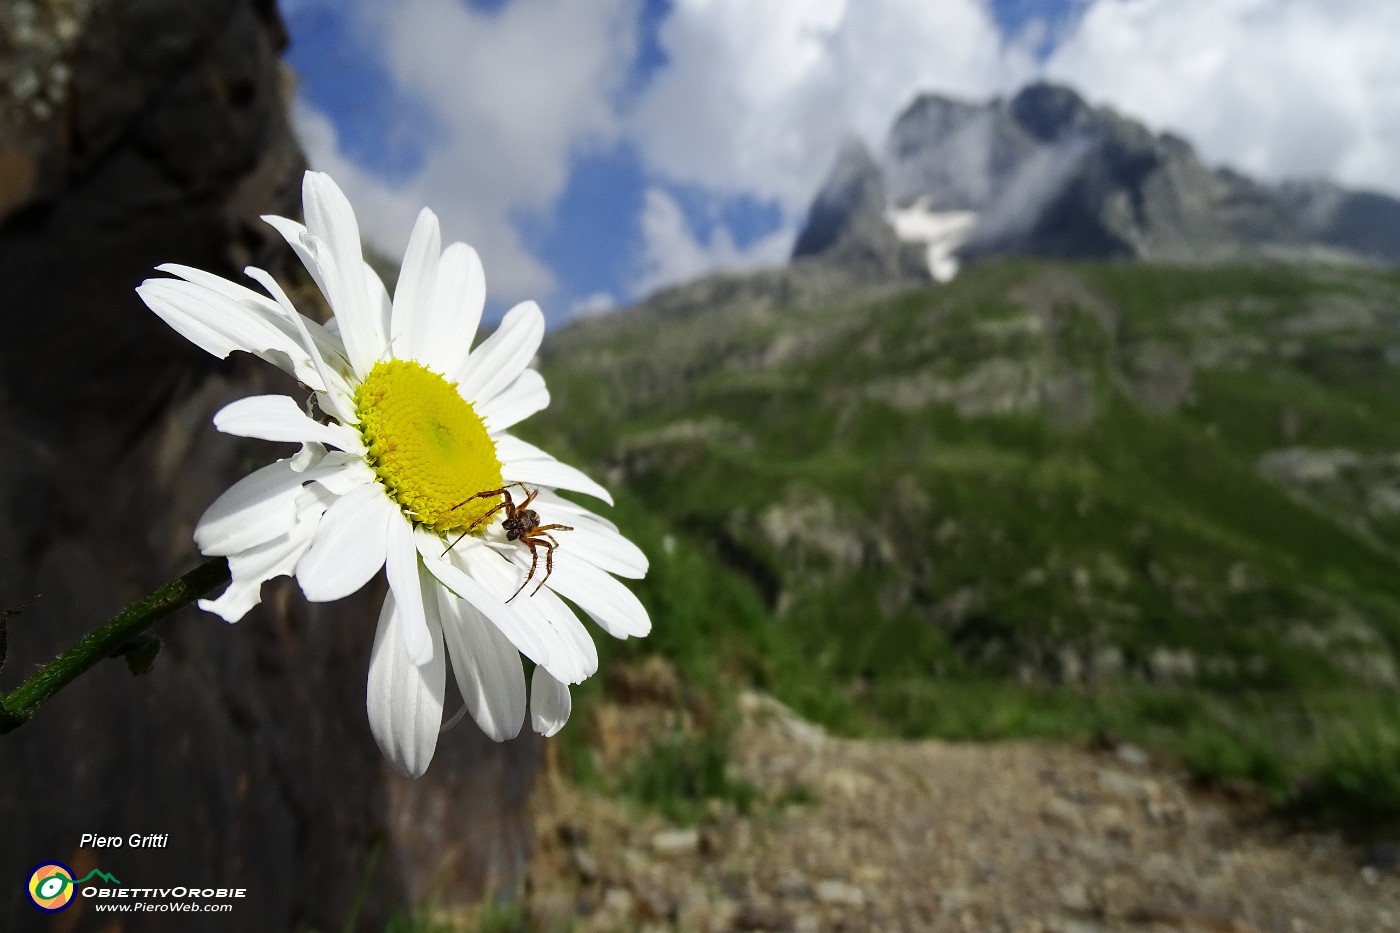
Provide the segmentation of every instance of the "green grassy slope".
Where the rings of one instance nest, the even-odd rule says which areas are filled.
[[[1400,275],[1366,270],[1280,267],[1182,268],[999,261],[974,266],[950,285],[851,303],[783,310],[745,294],[690,313],[643,308],[569,327],[550,337],[543,366],[555,402],[524,434],[592,469],[620,493],[616,518],[649,550],[654,571],[638,588],[654,614],[655,635],[612,652],[665,652],[699,685],[760,684],[808,715],[844,731],[965,738],[1112,733],[1179,754],[1204,775],[1252,777],[1289,799],[1371,817],[1400,813]]]

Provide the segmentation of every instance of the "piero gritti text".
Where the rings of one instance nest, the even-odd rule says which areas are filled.
[[[79,847],[104,848],[163,848],[167,847],[169,835],[164,833],[141,834],[133,833],[125,837],[83,833],[80,838]]]

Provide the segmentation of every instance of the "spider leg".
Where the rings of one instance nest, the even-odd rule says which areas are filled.
[[[514,514],[513,502],[507,487],[503,487],[496,489],[483,491],[473,495],[450,507],[449,512],[476,498],[500,495],[504,497],[504,501],[496,504],[475,521],[444,550],[443,555],[451,551],[461,540],[498,511],[505,509],[508,517]]]
[[[443,552],[443,556],[450,552],[455,546],[482,522],[496,511],[506,506],[502,503],[494,507],[461,533],[457,538],[453,540]]]
[[[467,533],[473,530],[497,512],[503,509],[506,511],[507,517],[513,516],[516,510],[510,498],[509,493],[502,491],[499,493],[505,496],[505,500],[497,504],[484,513],[468,527]]]
[[[554,550],[558,546],[556,541],[547,534],[542,536],[549,541],[540,545],[546,549],[546,573],[530,595],[532,598],[544,584],[552,573],[552,559]]]
[[[522,483],[517,482],[507,484],[502,487],[482,491],[472,495],[450,507],[448,511],[454,510],[474,499],[499,495],[504,496],[507,501],[511,501],[508,489],[512,486],[519,486],[526,488]]]
[[[522,489],[526,489],[528,493],[527,497],[525,499],[517,509],[517,511],[527,509],[539,493],[539,489],[530,490],[522,484],[518,484]]]
[[[463,532],[455,539],[447,547],[440,556],[444,556],[448,553],[464,538],[469,534],[469,530]]]
[[[554,523],[553,524],[539,525],[533,529],[532,534],[544,532],[551,530],[575,530],[570,526]]]
[[[477,493],[450,506],[447,511],[452,511],[472,500],[479,497],[499,494],[504,490],[500,489],[494,489]]]
[[[508,490],[512,487],[518,487],[529,494],[526,500],[519,508],[525,508],[528,503],[538,493],[538,489],[532,492],[523,482],[515,481],[516,482],[506,483],[503,487],[478,493],[472,498],[496,495],[501,495],[505,497],[507,501],[513,501]]]
[[[537,542],[527,537],[520,539],[526,543],[530,550],[532,559],[530,570],[526,577],[519,587],[506,602],[507,604],[520,594],[533,576],[537,566],[538,554],[536,550]]]

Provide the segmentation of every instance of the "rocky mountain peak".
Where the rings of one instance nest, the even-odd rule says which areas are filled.
[[[1350,191],[1328,182],[1263,184],[1231,170],[1208,168],[1186,139],[1155,131],[1109,107],[1092,105],[1072,88],[1040,81],[1011,96],[979,104],[930,93],[919,96],[895,119],[877,168],[886,195],[882,223],[874,223],[870,198],[882,185],[863,167],[861,210],[850,210],[849,182],[834,175],[818,195],[794,256],[819,257],[835,262],[876,249],[888,253],[888,235],[929,245],[929,273],[937,277],[936,261],[1002,253],[1081,258],[1131,258],[1179,262],[1210,262],[1257,258],[1321,258],[1366,262],[1400,262],[1400,201],[1375,193]]]
[[[882,218],[887,197],[881,169],[866,147],[858,139],[848,138],[843,144],[824,185],[811,207],[807,224],[794,247],[794,257],[817,254],[838,246],[844,235],[847,239],[866,218]]]
[[[1045,142],[1051,142],[1068,133],[1090,131],[1095,121],[1095,112],[1076,91],[1066,86],[1038,82],[1025,87],[1010,101],[1009,112],[1020,128],[1034,137]]]
[[[867,148],[858,139],[850,138],[843,145],[823,187],[811,207],[806,224],[794,247],[793,259],[814,256],[835,257],[839,265],[854,271],[861,277],[879,278],[919,268],[919,260],[906,249],[885,216],[889,198],[881,168]]]

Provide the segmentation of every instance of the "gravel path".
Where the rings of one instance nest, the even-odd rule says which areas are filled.
[[[1256,805],[1194,790],[1183,776],[1159,767],[1131,746],[1102,753],[1062,744],[1019,742],[976,744],[850,740],[831,737],[766,697],[746,695],[733,767],[769,801],[800,799],[800,803],[757,805],[747,817],[715,801],[698,827],[680,827],[548,777],[535,797],[536,844],[526,896],[526,910],[537,929],[612,930],[941,931],[1276,933],[1362,933],[1400,928],[1400,872],[1361,865],[1356,851],[1334,836],[1288,833]]]

